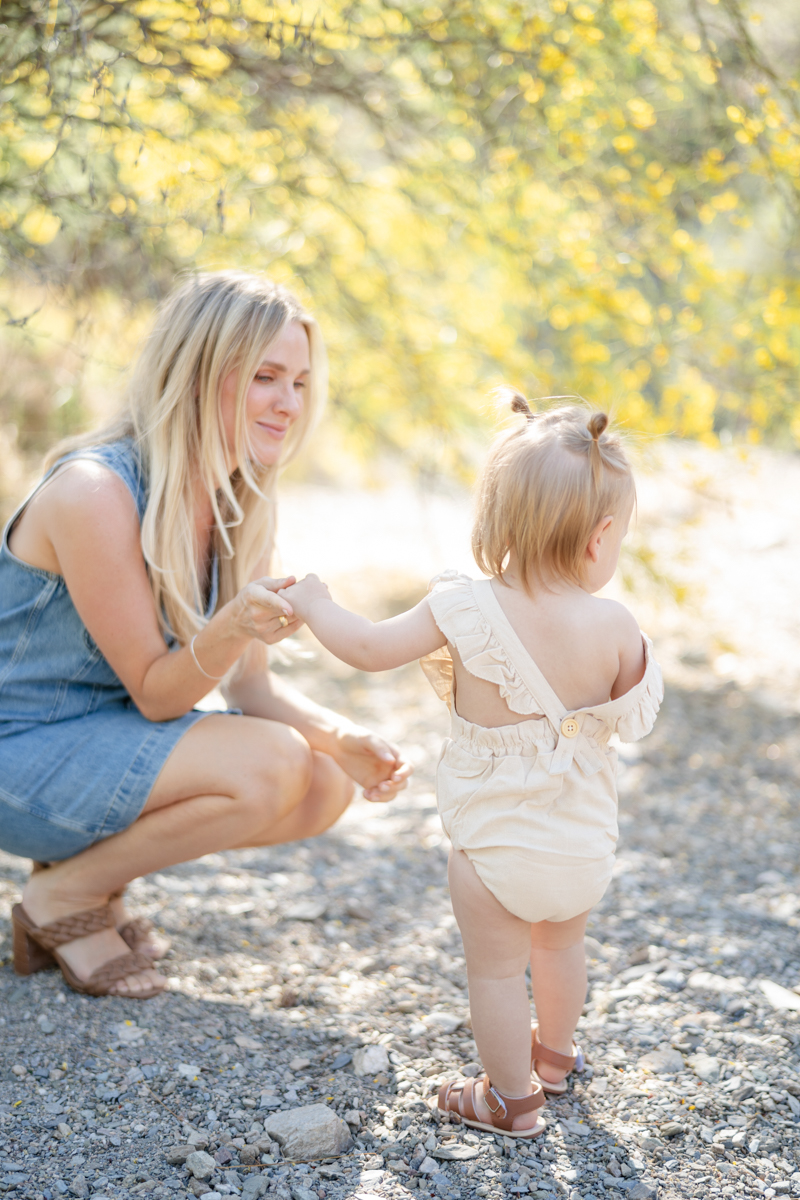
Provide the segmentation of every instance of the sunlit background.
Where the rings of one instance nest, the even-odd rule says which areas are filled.
[[[448,566],[471,571],[469,486],[497,419],[488,393],[505,380],[534,396],[575,391],[608,408],[633,435],[642,491],[639,518],[618,580],[679,670],[682,655],[742,680],[794,680],[799,638],[794,615],[800,317],[797,244],[800,185],[800,12],[790,0],[643,0],[531,1],[269,5],[258,0],[142,0],[119,7],[91,0],[76,10],[56,0],[2,6],[0,158],[0,364],[0,515],[6,518],[37,474],[43,451],[66,433],[91,427],[113,410],[156,301],[188,270],[235,265],[268,272],[293,287],[320,318],[332,356],[332,404],[315,442],[285,480],[278,551],[285,571],[318,570],[362,611],[391,612],[419,597],[431,575]]]

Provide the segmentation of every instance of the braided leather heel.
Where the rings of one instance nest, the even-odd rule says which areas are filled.
[[[113,913],[108,905],[76,914],[42,927],[34,925],[21,903],[12,908],[15,953],[14,968],[18,974],[26,975],[55,963],[60,969],[66,983],[76,992],[94,996],[108,995],[113,984],[128,976],[152,967],[151,960],[144,955],[131,952],[120,956],[97,968],[86,981],[79,979],[58,952],[58,947],[104,929],[114,927]],[[148,991],[128,994],[123,998],[146,999],[159,995],[162,989],[154,987]]]

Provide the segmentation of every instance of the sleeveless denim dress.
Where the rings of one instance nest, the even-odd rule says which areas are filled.
[[[142,716],[81,620],[62,577],[20,561],[9,549],[9,533],[31,498],[63,463],[78,458],[100,462],[118,475],[131,491],[141,524],[147,501],[146,481],[132,439],[72,452],[57,462],[8,522],[0,546],[0,848],[11,854],[50,861],[71,857],[95,842],[127,828],[137,819],[165,762],[184,733],[208,713],[192,711],[172,721],[151,722]],[[218,569],[214,560],[207,616],[217,604]]]

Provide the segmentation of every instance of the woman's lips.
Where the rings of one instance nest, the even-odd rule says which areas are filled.
[[[261,422],[256,422],[257,426],[266,432],[272,437],[278,440],[282,440],[286,436],[289,426],[279,426]]]

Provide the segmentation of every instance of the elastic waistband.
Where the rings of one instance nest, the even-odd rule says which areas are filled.
[[[487,753],[499,755],[511,753],[548,753],[554,751],[558,743],[558,735],[551,723],[546,717],[528,719],[515,724],[493,727],[486,727],[466,721],[451,708],[451,739],[475,750],[482,750]],[[610,732],[604,723],[586,714],[582,718],[581,734],[594,746],[602,749],[608,741]]]

